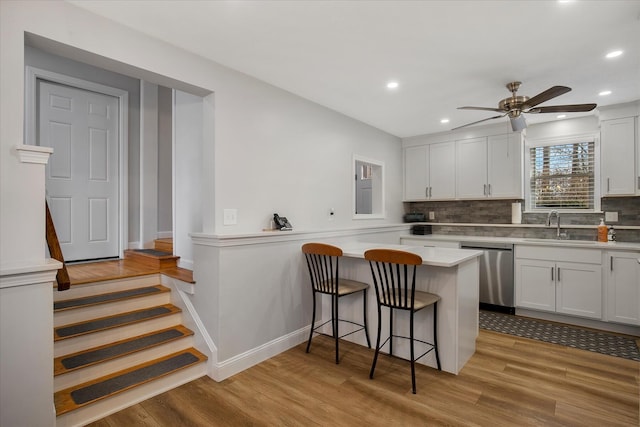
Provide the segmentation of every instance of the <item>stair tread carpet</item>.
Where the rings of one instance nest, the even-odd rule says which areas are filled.
[[[82,322],[61,326],[54,328],[54,341],[58,341],[64,339],[118,327],[177,313],[182,312],[179,308],[171,304],[165,304],[159,306],[127,312],[111,316],[104,317]]]
[[[131,298],[147,296],[161,293],[170,292],[170,289],[161,285],[154,285],[156,286],[151,286],[132,289],[102,294],[94,295],[78,298],[58,301],[54,302],[54,311],[60,312],[59,311],[90,306],[128,299]]]
[[[203,361],[208,360],[206,356],[194,348],[190,348],[122,371],[82,384],[56,392],[54,398],[57,416],[102,399],[165,376]]]
[[[167,252],[155,249],[136,249],[132,250],[137,254],[141,254],[146,255],[157,258],[172,257],[174,257],[172,253]]]
[[[179,339],[184,337],[193,335],[193,331],[181,325],[156,331],[105,345],[74,353],[58,357],[54,359],[54,376],[61,375],[82,368],[130,354]]]

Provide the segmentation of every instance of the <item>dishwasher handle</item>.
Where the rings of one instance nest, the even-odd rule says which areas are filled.
[[[490,243],[468,242],[463,242],[459,245],[461,249],[489,250],[513,251],[513,244],[497,243]]]

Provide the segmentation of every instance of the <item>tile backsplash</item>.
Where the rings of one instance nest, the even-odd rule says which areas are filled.
[[[405,212],[415,212],[424,213],[426,218],[429,218],[429,212],[434,212],[435,220],[428,221],[434,223],[466,223],[489,224],[511,224],[511,206],[513,202],[520,202],[524,205],[523,200],[468,200],[470,201],[410,202],[405,202]],[[441,226],[433,225],[433,232],[440,234],[462,234],[482,236],[521,237],[551,238],[555,237],[555,227],[545,228],[510,227],[477,227],[446,225]],[[601,208],[603,212],[618,212],[618,222],[607,224],[614,226],[640,226],[640,197],[601,198]],[[571,225],[591,225],[596,226],[605,213],[561,213],[561,226],[566,227],[571,239],[596,240],[596,228],[582,229],[570,228]],[[522,213],[522,224],[546,224],[547,213]],[[640,230],[618,230],[616,232],[619,241],[640,242]]]

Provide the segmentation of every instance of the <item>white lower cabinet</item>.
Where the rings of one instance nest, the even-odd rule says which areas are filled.
[[[640,252],[608,251],[605,257],[605,272],[607,295],[607,320],[609,321],[633,325],[640,325]]]
[[[527,246],[516,246],[515,275],[516,307],[546,311],[595,319],[602,319],[602,277],[601,254],[600,250],[564,249],[555,247]]]

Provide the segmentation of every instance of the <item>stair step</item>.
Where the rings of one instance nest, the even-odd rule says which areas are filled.
[[[160,269],[173,268],[177,267],[177,262],[180,257],[172,255],[172,253],[160,251],[153,249],[137,249],[135,250],[127,250],[124,252],[125,258],[133,260],[147,266]]]
[[[154,249],[165,252],[173,253],[173,238],[160,238],[154,240]]]
[[[193,335],[193,331],[181,325],[160,330],[127,339],[121,340],[113,343],[58,357],[54,359],[54,376],[61,375],[79,369],[140,351],[188,336]]]
[[[182,312],[179,308],[171,304],[165,304],[159,306],[132,311],[111,316],[108,316],[87,321],[61,326],[54,328],[54,342],[69,338],[114,328],[170,315]]]
[[[122,392],[157,379],[207,360],[206,356],[194,348],[190,348],[152,361],[129,368],[107,376],[56,392],[54,396],[55,406],[57,415],[61,415],[81,407]]]
[[[58,312],[71,309],[91,306],[129,299],[132,298],[141,297],[163,293],[170,292],[170,289],[161,285],[157,285],[151,286],[95,295],[72,299],[56,301],[54,303],[54,312]]]

